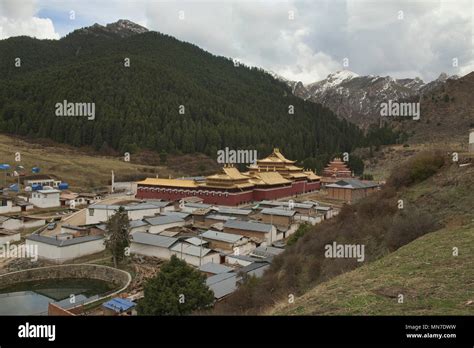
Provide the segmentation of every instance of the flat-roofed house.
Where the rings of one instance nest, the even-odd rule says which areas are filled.
[[[42,218],[36,218],[24,216],[0,216],[0,227],[9,230],[17,230],[43,226],[46,224],[46,220]]]
[[[91,235],[76,237],[69,233],[65,233],[54,237],[44,236],[37,234],[32,234],[26,237],[26,245],[37,246],[38,254],[38,258],[45,259],[59,263],[61,263],[75,259],[84,256],[97,253],[102,251],[105,249],[104,240],[104,235]]]
[[[20,177],[20,182],[25,186],[34,186],[32,185],[48,186],[52,187],[57,188],[61,182],[61,180],[55,176],[54,175],[44,174],[34,174],[26,176]]]
[[[0,214],[10,213],[15,212],[19,212],[21,211],[21,207],[15,205],[14,202],[13,198],[6,196],[4,196],[0,195]]]
[[[281,238],[279,233],[277,237],[277,230],[275,226],[268,224],[254,221],[232,220],[228,220],[224,225],[224,232],[227,233],[240,235],[245,236],[259,242],[265,242],[269,244]]]
[[[111,204],[113,205],[101,204],[95,204],[91,205],[87,208],[86,217],[86,224],[95,224],[107,221],[110,217],[116,213],[121,206],[123,206],[130,220],[140,220],[147,216],[153,216],[160,213],[163,207],[162,205],[154,203],[148,203],[138,203],[123,205]],[[170,202],[163,202],[164,205]]]
[[[0,246],[7,243],[17,242],[20,241],[21,237],[21,235],[19,231],[13,231],[0,228]]]
[[[328,193],[328,198],[344,201],[348,203],[352,203],[357,201],[361,199],[378,190],[380,186],[378,183],[370,181],[363,181],[356,179],[343,179],[331,184],[325,185]]]
[[[209,247],[213,249],[221,251],[227,253],[233,253],[239,255],[244,255],[248,253],[255,248],[255,243],[250,240],[249,238],[242,235],[226,233],[212,230],[208,230],[200,235],[203,239],[209,242]]]
[[[220,255],[215,251],[211,249],[201,246],[197,246],[182,242],[180,242],[171,247],[172,253],[181,259],[194,266],[199,267],[206,263],[220,263]]]
[[[185,220],[177,216],[163,216],[159,215],[154,217],[144,219],[145,222],[148,223],[148,232],[153,234],[157,234],[161,232],[170,228],[177,227],[181,227],[185,225]]]
[[[130,228],[129,233],[132,234],[138,232],[147,232],[149,227],[149,225],[146,221],[142,220],[133,220],[129,221],[129,226]]]
[[[60,195],[61,191],[54,189],[48,190],[41,190],[35,191],[31,193],[30,202],[37,207],[42,208],[60,207]]]
[[[207,263],[198,268],[200,269],[199,270],[208,276],[211,276],[217,274],[226,273],[230,272],[234,270],[234,268],[220,264],[214,263]]]
[[[271,223],[269,224],[285,227],[291,226],[294,222],[294,217],[297,211],[287,209],[265,208],[258,215],[261,220],[266,223]]]
[[[179,241],[177,238],[158,235],[145,232],[135,232],[131,238],[130,251],[132,254],[136,254],[148,256],[155,257],[166,260],[170,259],[172,255],[170,248]]]
[[[200,226],[207,228],[208,228],[217,223],[224,223],[229,220],[235,220],[236,218],[237,217],[218,214],[209,214],[204,217],[203,221]]]

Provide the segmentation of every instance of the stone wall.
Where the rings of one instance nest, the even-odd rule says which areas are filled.
[[[75,264],[73,265],[62,265],[36,268],[8,273],[0,276],[0,289],[17,283],[41,280],[54,279],[72,279],[77,278],[102,280],[113,284],[122,291],[128,286],[131,280],[130,273],[110,267],[90,264]]]

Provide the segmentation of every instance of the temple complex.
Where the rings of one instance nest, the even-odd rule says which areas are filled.
[[[320,188],[320,177],[310,170],[306,171],[295,165],[295,161],[288,160],[280,152],[276,147],[270,156],[257,161],[256,164],[250,165],[247,172],[241,172],[231,165],[225,165],[220,173],[209,176],[203,181],[199,181],[191,179],[172,179],[148,178],[137,183],[137,198],[144,199],[160,199],[173,201],[192,196],[203,198],[204,203],[236,206],[262,200],[270,200],[293,196],[314,191]]]

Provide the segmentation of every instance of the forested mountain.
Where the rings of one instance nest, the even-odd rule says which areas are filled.
[[[48,138],[75,146],[92,145],[98,150],[110,147],[119,151],[135,151],[139,149],[149,149],[162,152],[203,153],[215,157],[217,150],[225,147],[257,149],[260,153],[268,153],[273,146],[281,147],[287,157],[301,160],[325,154],[347,151],[370,142],[380,143],[394,140],[394,135],[386,129],[374,137],[365,137],[359,129],[345,120],[340,120],[328,109],[318,104],[304,101],[292,94],[288,86],[260,69],[236,66],[231,59],[214,56],[196,46],[156,32],[152,32],[125,20],[105,27],[98,25],[78,30],[59,40],[39,40],[27,37],[16,37],[0,41],[0,131],[32,137]],[[89,120],[85,117],[58,117],[55,113],[55,104],[65,101],[72,102],[95,102],[95,120]],[[16,58],[21,58],[21,67],[15,66]],[[289,105],[294,106],[294,114],[289,114]],[[124,65],[126,57],[130,60],[129,68]],[[185,114],[179,114],[180,106],[184,107]],[[134,29],[127,35],[127,26]]]

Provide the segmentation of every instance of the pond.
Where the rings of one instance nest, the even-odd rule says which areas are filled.
[[[0,289],[0,315],[47,315],[48,305],[50,301],[63,308],[69,308],[101,297],[102,295],[115,289],[113,285],[105,281],[93,279],[52,279],[32,282],[24,282]]]

